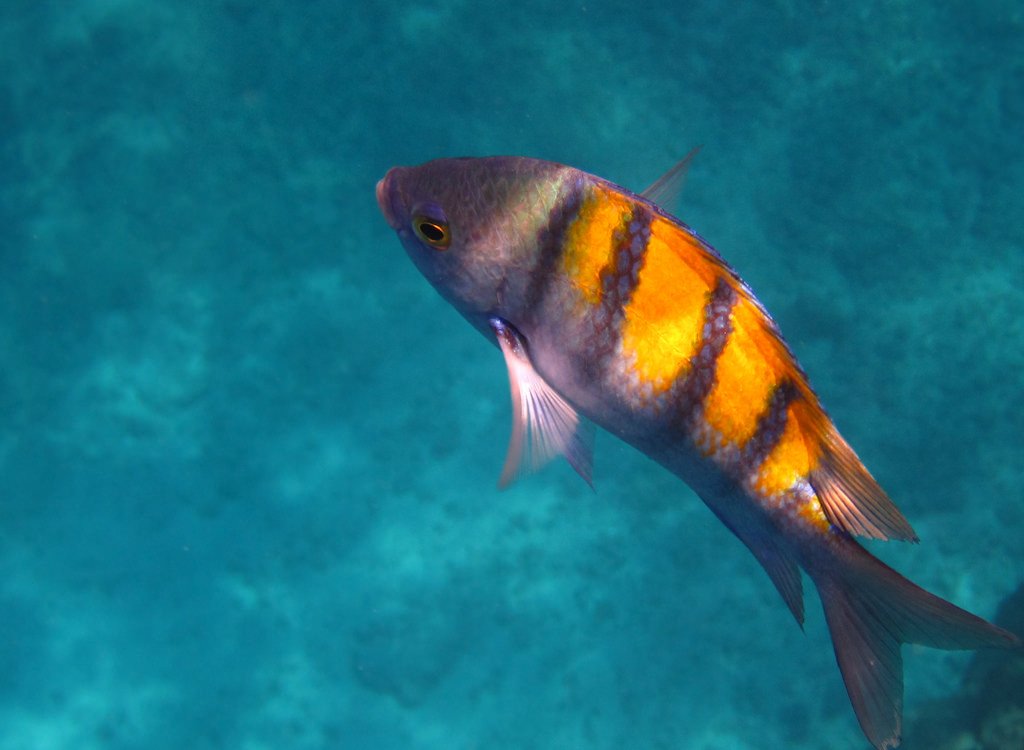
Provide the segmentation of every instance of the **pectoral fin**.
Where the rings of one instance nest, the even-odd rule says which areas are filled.
[[[508,369],[513,409],[513,427],[503,470],[499,482],[499,487],[505,487],[522,475],[537,470],[558,455],[563,455],[580,476],[592,487],[591,479],[594,427],[544,381],[534,368],[530,360],[525,340],[515,328],[501,318],[491,318],[490,324],[496,335]]]

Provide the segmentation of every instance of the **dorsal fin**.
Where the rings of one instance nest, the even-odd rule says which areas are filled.
[[[649,187],[641,193],[641,196],[669,212],[674,213],[677,207],[688,168],[701,147],[697,146],[688,153],[683,159],[678,162]]]
[[[823,451],[819,464],[810,474],[809,480],[830,522],[853,535],[879,539],[891,539],[917,542],[918,538],[910,524],[868,471],[847,443],[830,424],[821,438]]]

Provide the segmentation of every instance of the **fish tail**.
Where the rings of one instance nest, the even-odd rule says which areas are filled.
[[[932,594],[908,580],[873,556],[850,538],[843,546],[847,552],[838,570],[812,576],[819,590],[839,667],[859,722],[866,736],[878,750],[898,747],[902,738],[903,668],[900,648],[903,642],[950,650],[996,647],[1010,648],[1022,645],[1018,637]]]

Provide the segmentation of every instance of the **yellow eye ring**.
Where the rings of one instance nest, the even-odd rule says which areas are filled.
[[[413,215],[412,227],[417,237],[426,244],[438,250],[445,250],[451,245],[451,236],[449,226],[446,220],[421,214]]]
[[[441,250],[447,249],[450,246],[451,238],[447,223],[444,223],[424,217],[415,217],[413,221],[413,227],[414,231],[421,241],[435,248]]]

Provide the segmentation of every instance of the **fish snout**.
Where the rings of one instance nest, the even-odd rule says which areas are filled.
[[[393,187],[394,178],[397,168],[392,168],[376,184],[376,196],[379,207],[384,217],[388,223],[393,229],[398,230],[402,224],[397,215],[394,204],[395,191]]]

